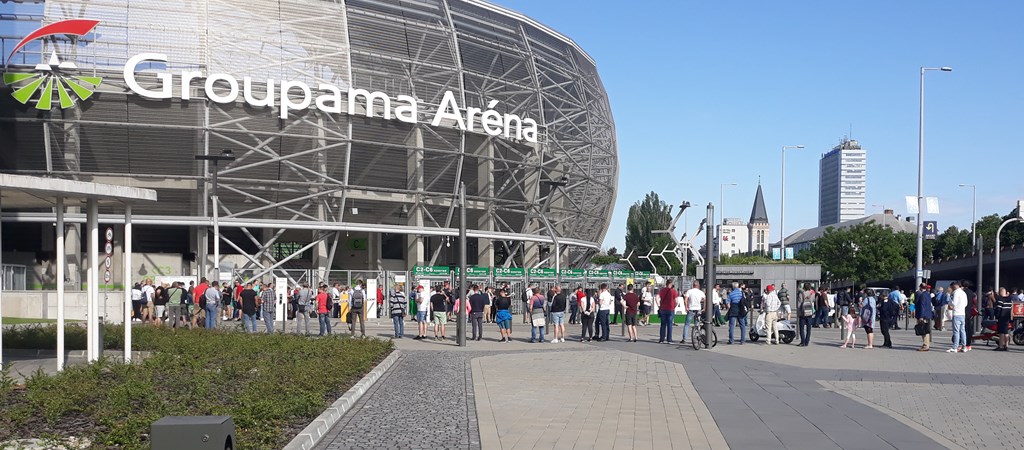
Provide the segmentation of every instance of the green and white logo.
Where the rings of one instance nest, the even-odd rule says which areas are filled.
[[[78,75],[78,68],[73,62],[60,60],[54,49],[46,63],[37,64],[32,72],[6,72],[6,66],[3,75],[3,82],[13,89],[12,96],[23,105],[36,97],[35,108],[41,110],[51,110],[56,102],[62,110],[75,105],[77,99],[85,100],[91,97],[102,81],[102,77],[84,76]],[[84,36],[97,25],[99,21],[76,19],[57,22],[40,28],[27,36],[14,47],[7,60],[8,66],[14,54],[26,44],[33,40],[61,34],[77,36]]]

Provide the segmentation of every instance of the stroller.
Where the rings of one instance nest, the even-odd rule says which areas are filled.
[[[796,331],[791,322],[787,320],[778,320],[776,324],[778,331],[779,339],[784,343],[789,344],[796,338]],[[766,322],[766,314],[760,314],[756,320],[754,327],[750,329],[749,336],[750,342],[756,342],[761,337],[769,338],[768,334],[768,330]]]

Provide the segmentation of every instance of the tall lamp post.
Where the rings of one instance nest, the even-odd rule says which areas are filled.
[[[540,217],[544,224],[552,240],[555,247],[555,257],[556,285],[561,287],[560,246],[557,235],[547,216],[553,194],[556,189],[560,187],[566,187],[569,183],[569,178],[564,175],[556,180],[542,180],[540,184],[551,187],[543,207],[540,212]]]
[[[959,184],[959,187],[970,187],[972,190],[972,231],[972,245],[975,250],[977,250],[976,227],[976,208],[977,204],[976,189],[976,184]]]
[[[220,244],[219,221],[218,182],[219,162],[223,161],[228,162],[233,161],[236,159],[231,150],[225,148],[220,155],[195,155],[196,161],[203,161],[212,162],[213,166],[212,177],[213,187],[211,199],[213,210],[214,248],[214,278],[219,284],[220,280]],[[205,260],[203,264],[205,267]]]
[[[949,72],[953,69],[949,67],[930,68],[926,67],[920,67],[920,96],[919,119],[919,159],[917,205],[917,212],[916,223],[917,227],[916,254],[915,286],[919,286],[922,282],[923,278],[923,235],[922,208],[924,167],[923,169],[924,157],[924,76],[927,71],[937,71]]]
[[[785,202],[785,155],[787,149],[802,149],[806,147],[803,145],[797,145],[793,146],[782,146],[782,160],[781,183],[781,202],[780,225],[780,247],[781,261],[786,259],[785,235],[784,226]]]
[[[719,207],[723,226],[725,223],[724,197],[724,187],[729,186],[737,186],[737,183],[733,182],[734,183],[724,183],[720,184],[720,200]]]

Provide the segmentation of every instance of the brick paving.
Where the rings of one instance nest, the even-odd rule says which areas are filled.
[[[377,382],[335,426],[315,448],[332,450],[341,449],[480,449],[480,442],[475,402],[471,386],[469,359],[466,355],[449,352],[414,352],[404,353],[388,373]]]
[[[696,351],[688,346],[655,344],[657,327],[640,328],[640,343],[626,343],[614,328],[611,343],[526,344],[522,336],[527,327],[518,327],[512,344],[497,343],[493,337],[458,348],[453,342],[397,340],[406,357],[338,425],[319,448],[678,448],[849,449],[1024,448],[1024,430],[1015,419],[1024,406],[1024,372],[1020,368],[1022,350],[1015,346],[1003,353],[986,351],[985,343],[976,343],[973,353],[945,354],[947,333],[936,335],[933,352],[914,352],[920,341],[909,331],[893,332],[895,349],[838,349],[838,329],[815,329],[811,346],[749,344]],[[409,381],[423,379],[425,373],[444,373],[442,388],[431,391]],[[375,327],[368,334],[387,335],[387,326]],[[570,340],[578,331],[575,326],[569,329]],[[488,325],[488,336],[498,334]]]

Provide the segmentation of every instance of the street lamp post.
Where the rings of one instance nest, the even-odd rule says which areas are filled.
[[[560,187],[563,188],[569,184],[569,180],[567,176],[563,176],[556,180],[542,180],[541,184],[551,187],[543,207],[541,209],[540,216],[552,240],[555,247],[555,254],[556,286],[561,286],[560,248],[557,235],[547,216],[549,206],[555,190]]]
[[[1000,287],[1000,236],[1001,232],[1006,225],[1016,222],[1020,222],[1023,220],[1017,216],[1003,221],[997,229],[995,240],[994,269],[994,283],[993,287],[997,292]]]
[[[213,183],[213,187],[211,199],[213,210],[214,248],[214,279],[219,282],[220,280],[220,246],[218,188],[218,180],[219,162],[223,161],[228,162],[236,160],[230,149],[224,149],[221,155],[195,155],[196,161],[207,161],[213,163],[212,179]],[[205,266],[205,260],[202,265]]]
[[[916,278],[915,286],[919,286],[922,282],[923,276],[923,232],[922,211],[924,164],[924,80],[925,72],[937,70],[947,72],[953,71],[951,67],[942,67],[936,68],[920,67],[920,74],[919,140],[919,155],[917,206],[917,214],[916,267],[915,274]]]
[[[977,244],[976,231],[976,208],[977,204],[976,189],[976,184],[959,184],[959,187],[970,187],[972,190],[972,198],[973,196],[972,205],[972,245],[975,245],[974,250],[977,251],[976,242]]]
[[[803,145],[797,145],[793,146],[782,146],[782,160],[781,183],[781,201],[780,224],[780,255],[781,260],[785,260],[786,258],[785,235],[784,226],[785,200],[785,155],[786,149],[802,149],[806,147]]]
[[[724,197],[724,187],[729,186],[737,186],[737,183],[733,182],[734,183],[724,183],[720,184],[720,202],[719,207],[723,226],[725,223]]]

